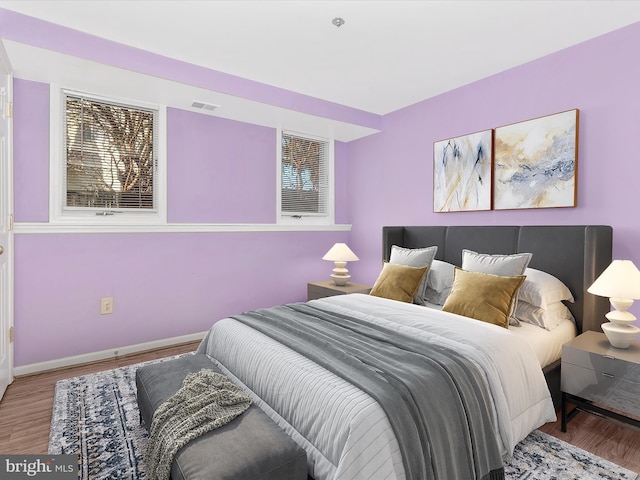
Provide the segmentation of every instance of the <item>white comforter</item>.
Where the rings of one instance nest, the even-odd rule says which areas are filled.
[[[311,474],[318,480],[339,480],[404,479],[404,470],[396,439],[383,411],[371,397],[337,376],[268,337],[232,319],[224,319],[214,324],[199,350],[213,357],[226,374],[253,393],[254,401],[306,450]],[[556,418],[549,392],[537,358],[528,344],[505,329],[453,314],[365,295],[354,294],[311,301],[336,312],[345,313],[412,334],[427,341],[450,346],[477,364],[487,380],[493,400],[494,418],[499,444],[504,455],[512,454],[514,446],[537,427]]]

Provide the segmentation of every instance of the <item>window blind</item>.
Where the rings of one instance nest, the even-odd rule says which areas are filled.
[[[65,104],[66,196],[64,205],[68,209],[93,209],[115,211],[123,209],[153,211],[156,207],[156,187],[157,153],[155,148],[158,143],[157,112],[137,107],[107,102],[80,95],[67,93],[64,98]]]
[[[294,215],[326,215],[328,208],[329,183],[328,162],[329,149],[327,142],[321,141],[283,132],[282,136],[281,185],[281,209],[283,214]]]

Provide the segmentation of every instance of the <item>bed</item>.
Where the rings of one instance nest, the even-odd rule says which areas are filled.
[[[525,340],[505,329],[454,314],[368,295],[353,294],[242,314],[215,322],[197,351],[208,355],[226,375],[249,391],[254,401],[307,452],[309,475],[318,480],[333,479],[337,480],[427,478],[501,478],[494,461],[497,454],[500,463],[530,431],[555,418],[552,396],[559,395],[559,360],[554,360],[542,370],[541,361]],[[598,329],[608,305],[605,299],[586,294],[586,289],[611,261],[611,228],[606,226],[485,226],[477,227],[383,227],[383,260],[389,260],[392,245],[412,249],[437,245],[436,259],[460,266],[463,248],[490,254],[533,253],[529,266],[553,274],[570,288],[576,301],[569,305],[578,332]],[[378,386],[370,386],[368,373],[354,372],[354,380],[347,381],[344,371],[360,368],[361,360],[354,361],[343,354],[343,350],[359,349],[361,329],[380,339],[364,348],[364,355],[380,356],[388,345],[416,344],[417,360],[407,360],[407,372],[402,372],[405,358],[390,350],[388,361],[378,359],[373,372],[383,371],[387,379],[417,371],[413,362],[424,362],[422,355],[449,355],[445,369],[460,371],[464,381],[455,377],[456,391],[445,381],[427,395],[428,385],[417,395],[408,395],[412,402],[426,404],[419,414],[425,429],[414,434],[412,422],[403,417],[404,407],[393,409],[394,394],[378,394]],[[354,329],[353,339],[339,333],[345,324]],[[289,331],[272,333],[282,322]],[[431,370],[423,376],[438,383]],[[289,338],[300,333],[307,339]],[[427,383],[419,373],[417,382]],[[455,447],[460,440],[464,449]],[[427,363],[438,363],[430,357]]]
[[[558,278],[572,291],[575,302],[566,304],[575,319],[576,335],[588,330],[602,331],[600,327],[609,308],[608,299],[586,293],[587,289],[612,260],[612,230],[610,226],[594,225],[579,225],[575,226],[393,226],[383,227],[383,260],[388,261],[392,245],[408,248],[419,248],[434,245],[438,246],[436,258],[456,265],[461,265],[461,253],[464,248],[490,254],[508,254],[522,252],[533,252],[529,266],[546,272]],[[556,360],[543,362],[544,373],[556,408],[560,406],[560,361],[558,350]],[[536,334],[543,335],[541,331],[528,328]]]

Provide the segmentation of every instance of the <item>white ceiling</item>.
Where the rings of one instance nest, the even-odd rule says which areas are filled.
[[[640,1],[519,0],[473,1],[364,1],[172,1],[166,0],[18,1],[0,0],[0,7],[12,10],[122,43],[220,71],[378,114],[384,114],[630,24],[640,21]],[[341,17],[347,22],[339,28],[332,24],[333,17]]]

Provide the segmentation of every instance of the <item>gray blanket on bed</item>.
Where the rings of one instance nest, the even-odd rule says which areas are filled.
[[[398,441],[408,480],[435,480],[468,479],[497,480],[504,478],[504,469],[488,403],[491,397],[476,365],[457,354],[454,350],[438,345],[430,345],[415,337],[358,319],[328,311],[315,306],[300,303],[249,312],[231,317],[273,338],[307,357],[371,395],[386,413]]]

